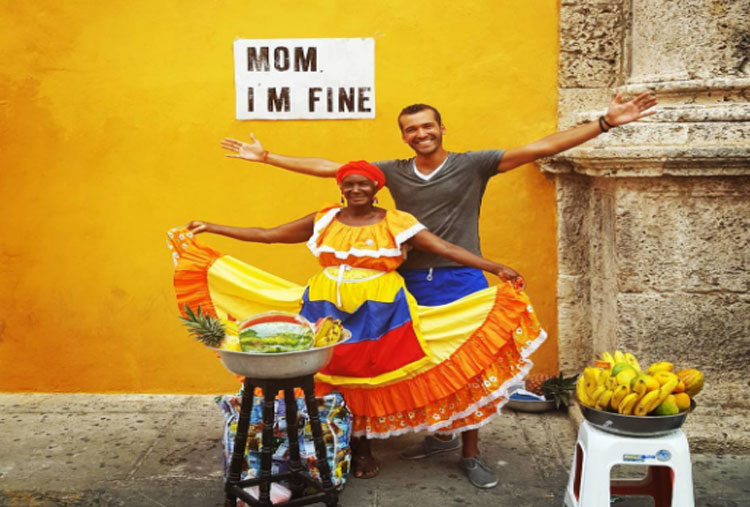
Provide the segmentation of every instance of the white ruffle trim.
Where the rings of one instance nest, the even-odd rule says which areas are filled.
[[[405,230],[397,234],[394,239],[399,247],[405,242],[426,228],[427,227],[420,223],[417,223]]]
[[[307,246],[316,257],[318,257],[320,253],[316,253],[317,245],[317,239],[319,238],[321,231],[327,227],[332,222],[336,215],[340,212],[342,208],[331,208],[324,216],[314,223],[314,229],[312,235],[307,242]]]
[[[394,238],[397,246],[393,248],[365,249],[351,248],[347,251],[340,251],[336,250],[332,247],[325,245],[317,246],[317,241],[321,233],[333,220],[342,208],[332,208],[314,224],[314,228],[313,233],[306,245],[315,257],[319,257],[321,253],[332,253],[338,259],[344,260],[350,257],[370,257],[374,258],[387,257],[402,257],[401,245],[422,230],[427,229],[423,224],[418,223],[399,233]]]
[[[528,357],[547,339],[547,333],[542,329],[540,334],[521,351],[521,355],[524,360],[518,373],[502,384],[499,388],[483,397],[460,412],[452,415],[449,419],[433,424],[423,424],[419,426],[411,426],[397,429],[383,433],[379,433],[363,431],[353,431],[352,436],[383,439],[410,433],[426,432],[450,435],[480,428],[488,423],[501,413],[501,409],[508,401],[508,390],[525,378],[533,367],[533,363]],[[456,430],[442,431],[442,429],[452,425],[456,421],[467,417],[479,408],[502,398],[496,405],[495,412],[477,424],[465,426]]]

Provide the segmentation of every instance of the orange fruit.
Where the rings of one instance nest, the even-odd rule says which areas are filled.
[[[691,400],[690,396],[686,393],[682,392],[683,393],[674,394],[675,402],[679,410],[679,412],[683,412],[689,409],[691,404]]]

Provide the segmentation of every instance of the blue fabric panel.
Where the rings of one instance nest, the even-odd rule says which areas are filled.
[[[398,271],[405,279],[407,288],[421,306],[437,306],[450,303],[474,292],[485,289],[489,286],[483,272],[479,269],[467,267],[440,267],[432,269],[432,280],[429,279],[429,269],[404,269]]]
[[[367,340],[377,340],[388,332],[402,326],[406,323],[412,321],[404,289],[399,290],[393,302],[389,303],[366,301],[352,314],[347,313],[337,308],[335,304],[326,300],[309,301],[309,289],[306,289],[303,298],[303,305],[300,314],[314,324],[321,317],[330,316],[341,320],[345,328],[352,332],[352,339],[347,343],[351,344]]]

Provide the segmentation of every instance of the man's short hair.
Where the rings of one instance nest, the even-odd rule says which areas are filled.
[[[442,124],[441,116],[439,112],[435,107],[425,104],[418,103],[410,105],[402,109],[397,119],[400,130],[401,128],[400,118],[405,115],[409,115],[417,113],[426,110],[430,110],[432,111],[439,126],[443,125]]]

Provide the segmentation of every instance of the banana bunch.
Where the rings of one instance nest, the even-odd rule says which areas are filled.
[[[315,347],[322,347],[338,343],[342,338],[344,329],[340,320],[329,317],[319,319],[316,323],[315,328],[314,343]]]
[[[618,350],[613,353],[603,352],[600,359],[595,360],[595,366],[586,367],[576,383],[576,394],[582,404],[600,410],[615,412],[625,415],[645,416],[650,415],[672,415],[688,410],[691,405],[691,398],[703,387],[703,376],[700,371],[693,369],[681,370],[674,373],[674,364],[664,361],[651,364],[644,373],[635,355]]]

